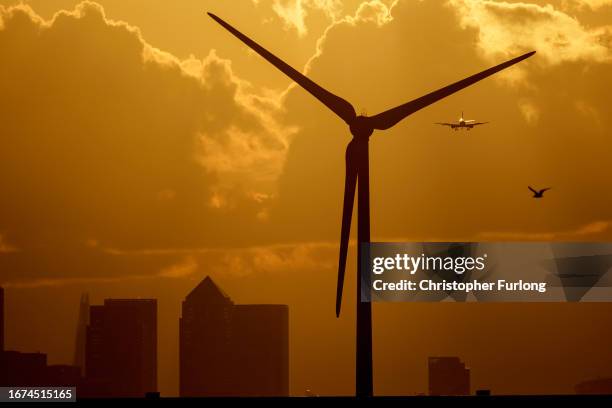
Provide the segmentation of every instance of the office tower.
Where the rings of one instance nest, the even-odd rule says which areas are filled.
[[[81,295],[80,305],[75,337],[75,345],[73,361],[73,366],[81,368],[81,374],[84,374],[85,358],[85,347],[87,326],[89,323],[89,297],[87,293]]]
[[[4,288],[0,286],[0,353],[4,351],[5,349],[4,326]]]
[[[229,296],[216,285],[211,278],[207,277],[195,288],[190,292],[182,304],[182,316],[179,322],[180,352],[180,395],[184,397],[193,396],[285,396],[289,394],[288,309],[287,305],[235,305]]]
[[[90,322],[87,328],[86,339],[86,360],[87,394],[92,396],[127,397],[143,397],[148,392],[157,392],[157,301],[153,299],[106,299],[103,306],[90,306]]]
[[[429,381],[429,395],[445,395],[449,396],[464,395],[470,395],[470,371],[458,357],[430,357],[428,361]]]

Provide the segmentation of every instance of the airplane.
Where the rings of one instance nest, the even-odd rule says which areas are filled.
[[[477,122],[474,120],[468,120],[464,119],[464,116],[462,111],[461,116],[461,118],[455,123],[436,123],[436,124],[444,126],[448,126],[456,131],[460,129],[465,129],[469,131],[470,130],[475,126],[482,125],[487,123],[489,122]]]

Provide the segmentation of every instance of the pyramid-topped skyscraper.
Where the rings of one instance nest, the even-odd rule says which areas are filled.
[[[182,316],[179,323],[180,351],[180,395],[184,397],[207,396],[285,396],[289,394],[288,311],[288,305],[236,305],[232,300],[210,277],[206,277],[187,296],[182,304]]]

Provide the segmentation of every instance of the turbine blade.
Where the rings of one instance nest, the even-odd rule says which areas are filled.
[[[357,179],[357,169],[353,158],[354,142],[352,141],[347,145],[346,156],[346,168],[344,196],[341,231],[338,271],[337,296],[336,301],[336,316],[339,317],[341,308],[343,289],[345,271],[351,223],[354,201]]]
[[[371,126],[375,129],[382,130],[390,128],[411,114],[452,94],[477,82],[532,56],[536,51],[532,51],[476,74],[447,86],[404,104],[381,113],[370,118]]]
[[[211,13],[206,13],[212,18],[232,34],[290,78],[324,104],[331,110],[348,124],[356,117],[354,107],[346,100],[326,90],[293,68],[248,37],[240,32],[222,19]]]

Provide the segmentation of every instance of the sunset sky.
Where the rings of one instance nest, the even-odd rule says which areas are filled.
[[[163,395],[178,394],[178,321],[181,299],[208,274],[238,303],[285,303],[290,307],[290,382],[292,394],[351,394],[354,390],[354,248],[350,249],[343,316],[334,318],[336,274],[344,171],[344,150],[351,137],[346,125],[314,99],[220,27],[204,13],[214,12],[323,86],[351,102],[359,113],[375,114],[525,52],[537,50],[535,57],[412,115],[391,130],[374,133],[370,140],[372,239],[376,241],[501,240],[612,241],[612,0],[344,0],[128,0],[31,0],[0,0],[0,282],[6,289],[6,340],[8,349],[48,352],[50,363],[71,363],[80,294],[88,291],[93,303],[122,296],[159,298],[159,387]],[[491,388],[494,393],[571,393],[576,382],[598,376],[612,376],[612,304],[446,304],[374,304],[374,374],[376,394],[412,394],[426,391],[426,358],[435,355],[458,355],[472,368],[472,388]],[[457,120],[463,110],[467,118],[491,123],[469,132],[455,132],[432,123]],[[553,188],[543,200],[533,200],[527,186]]]

